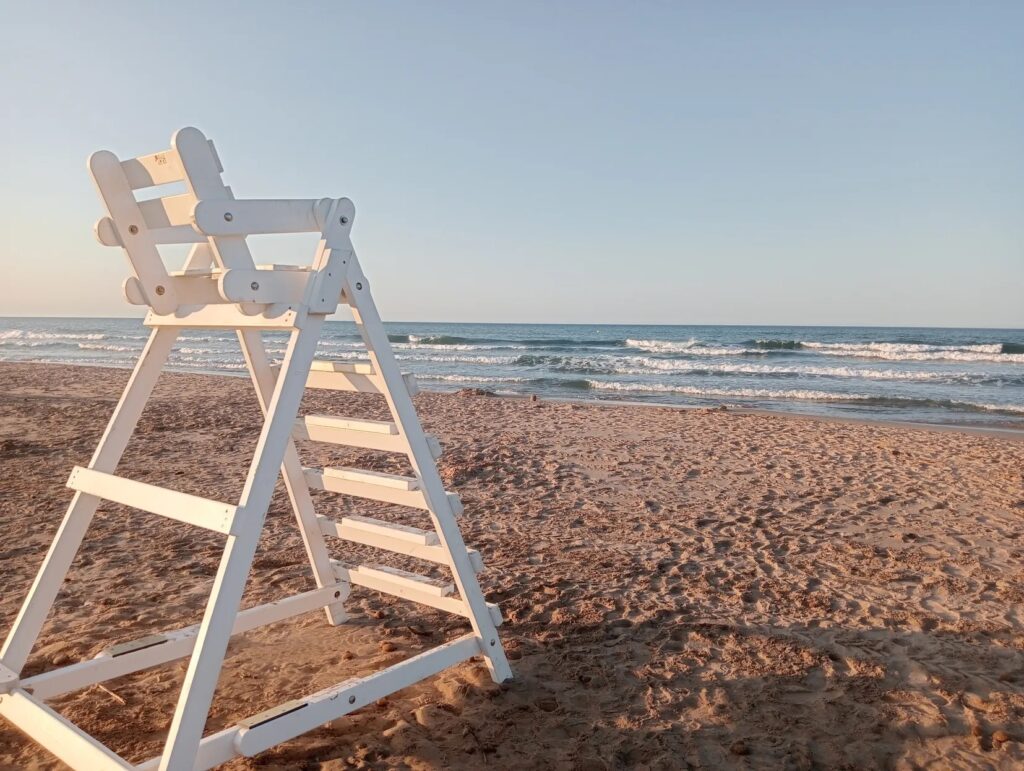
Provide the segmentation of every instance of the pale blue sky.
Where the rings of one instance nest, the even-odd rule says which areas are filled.
[[[0,314],[127,315],[118,287],[127,271],[121,253],[95,244],[90,226],[102,212],[84,167],[89,152],[107,147],[123,157],[164,149],[174,128],[195,124],[217,142],[229,182],[240,197],[352,197],[358,212],[353,238],[385,318],[394,320],[1024,326],[1024,3],[405,2],[357,3],[13,2],[6,5],[0,34],[2,161],[0,172]],[[298,243],[268,241],[255,247],[258,258],[299,261]]]

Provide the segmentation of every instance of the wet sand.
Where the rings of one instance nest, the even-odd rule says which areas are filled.
[[[465,502],[464,535],[484,557],[483,588],[506,615],[502,633],[517,678],[504,686],[491,684],[482,665],[469,662],[232,768],[909,768],[1018,768],[1024,761],[1024,444],[1010,437],[731,411],[646,408],[425,393],[415,399],[425,425],[443,441],[442,475]],[[220,555],[222,536],[107,503],[99,512],[25,673],[32,674],[94,655],[110,645],[198,622]],[[5,635],[72,495],[64,486],[72,465],[87,463],[128,375],[127,371],[51,365],[0,364],[0,629]],[[379,668],[467,631],[463,620],[355,588],[350,599],[351,622],[335,629],[314,612],[234,638],[207,729],[213,731],[276,704]],[[246,379],[169,373],[163,378],[117,473],[221,501],[238,497],[258,431],[259,410]],[[53,700],[53,707],[135,763],[159,753],[186,665],[181,661]],[[244,604],[271,600],[313,586],[283,487],[278,486]],[[365,451],[305,443],[299,447],[305,465],[345,465],[401,472],[405,461]],[[384,418],[381,397],[310,391],[305,411]],[[320,514],[355,512],[425,527],[426,514],[315,493]],[[0,720],[0,768],[60,767]],[[425,564],[333,540],[333,554],[427,572]]]

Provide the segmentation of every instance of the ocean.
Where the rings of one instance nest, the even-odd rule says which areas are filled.
[[[473,387],[508,394],[533,394],[558,399],[608,399],[698,406],[736,405],[817,415],[952,424],[973,424],[1024,428],[1024,330],[853,327],[699,326],[389,323],[387,327],[402,368],[415,374],[424,389],[445,390]],[[138,319],[0,318],[0,361],[32,361],[130,368],[141,350],[148,331]],[[180,337],[169,367],[175,370],[243,374],[244,366],[233,332],[186,330]],[[362,358],[361,345],[352,322],[328,322],[319,357],[343,360]],[[281,333],[265,335],[272,356],[282,356],[286,339]]]

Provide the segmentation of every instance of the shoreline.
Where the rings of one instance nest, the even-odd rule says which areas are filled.
[[[549,397],[536,394],[524,394],[480,389],[488,392],[490,398],[530,401],[534,399],[552,404],[577,404],[599,406],[657,408],[676,410],[720,410],[738,414],[747,414],[815,421],[857,424],[941,432],[957,432],[1024,442],[1024,429],[1005,424],[949,423],[939,423],[830,415],[817,415],[785,410],[775,410],[757,407],[734,406],[723,403],[703,405],[675,404],[624,399],[600,398]],[[130,367],[115,367],[103,364],[32,361],[0,361],[0,367],[11,366],[39,366],[80,367],[117,372],[130,371]],[[165,373],[248,379],[248,371],[231,372],[167,367]],[[443,394],[455,394],[466,388],[437,389],[421,387],[420,391],[424,393]]]

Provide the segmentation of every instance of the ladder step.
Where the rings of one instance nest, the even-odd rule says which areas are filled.
[[[420,488],[417,478],[369,470],[346,467],[330,467],[324,469],[325,476],[331,476],[345,481],[373,485],[377,485],[401,491],[416,491]]]
[[[368,361],[344,361],[314,360],[311,366],[311,370],[329,372],[336,372],[352,374],[371,375],[376,374],[373,367],[372,363]]]
[[[409,449],[408,444],[395,423],[390,421],[378,421],[317,415],[308,415],[297,420],[293,432],[294,438],[302,440],[308,440],[389,452],[407,453]],[[441,444],[435,436],[426,434],[427,444],[433,458],[438,459],[441,454]]]
[[[322,533],[326,535],[444,565],[449,565],[449,560],[439,542],[439,537],[435,532],[408,527],[360,516],[349,516],[336,521],[324,516],[318,516],[318,522]],[[477,573],[482,572],[484,567],[481,555],[475,549],[467,549],[472,566]]]
[[[315,360],[312,365],[306,384],[307,388],[383,394],[383,382],[375,371],[371,361],[343,361]],[[402,377],[409,395],[414,396],[420,391],[413,374],[405,373]],[[280,368],[274,367],[275,372]]]
[[[454,593],[455,587],[453,581],[442,579],[436,579],[384,565],[367,565],[363,564],[349,570],[374,580],[392,583],[397,586],[404,587],[413,591],[422,592],[439,597],[447,597]]]
[[[305,468],[304,472],[307,484],[314,489],[426,510],[429,508],[424,495],[419,488],[407,489],[406,484],[417,481],[410,477],[396,477],[401,481],[392,486],[378,483],[378,478],[396,475],[378,475],[372,472],[362,472],[356,469],[340,469],[327,467],[323,469]],[[463,512],[463,507],[457,493],[446,493],[454,516],[459,517]],[[360,478],[354,480],[338,473],[347,471],[359,474]]]
[[[368,537],[375,536],[382,540],[399,540],[418,545],[427,546],[439,545],[439,538],[435,532],[395,523],[391,523],[368,517],[353,515],[343,517],[340,523],[342,529],[348,531],[360,531]]]
[[[430,590],[419,580],[399,581],[395,576],[376,567],[370,568],[363,566],[354,567],[332,559],[332,564],[339,580],[395,596],[432,607],[447,612],[467,617],[471,616],[469,609],[462,599],[438,594],[436,590]],[[501,613],[497,605],[487,602],[486,606],[496,627],[503,623]],[[425,578],[416,574],[406,574],[417,579]]]
[[[235,524],[240,510],[237,506],[215,501],[120,477],[91,469],[75,466],[66,485],[76,491],[225,534],[236,534]]]

